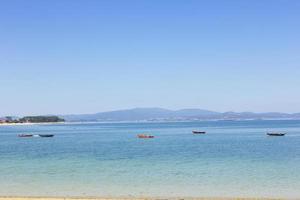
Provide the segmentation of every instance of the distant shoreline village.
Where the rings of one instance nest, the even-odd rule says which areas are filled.
[[[59,123],[64,122],[66,121],[62,118],[57,116],[26,116],[21,118],[17,117],[8,116],[0,118],[0,124],[4,125],[9,124],[7,125],[13,124],[25,124],[42,123]]]

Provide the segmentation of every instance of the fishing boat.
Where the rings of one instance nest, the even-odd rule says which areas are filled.
[[[283,136],[286,134],[284,133],[278,133],[274,132],[270,132],[266,134],[269,136]]]
[[[37,136],[42,137],[54,137],[54,135],[52,134],[40,134]]]
[[[195,134],[205,134],[207,132],[203,131],[193,130],[192,133]]]
[[[138,138],[146,139],[149,138],[154,138],[154,136],[153,135],[141,134],[136,135],[138,136]]]
[[[33,137],[33,135],[31,134],[19,134],[18,137]]]

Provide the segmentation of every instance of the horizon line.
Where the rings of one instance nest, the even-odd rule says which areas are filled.
[[[212,110],[208,109],[198,108],[186,108],[174,109],[170,109],[162,107],[131,107],[133,108],[128,108],[116,109],[104,111],[98,111],[91,113],[72,113],[66,114],[68,113],[61,114],[55,113],[57,114],[26,114],[20,115],[14,114],[4,115],[0,115],[0,117],[13,117],[36,116],[57,116],[76,115],[91,115],[101,113],[111,112],[126,111],[134,110],[139,109],[159,109],[163,110],[177,112],[175,111],[188,110],[200,110],[204,111],[213,112],[221,114],[230,113],[245,113],[262,114],[269,113],[288,114],[296,114],[300,113],[300,111],[298,112],[290,112],[270,111],[266,111],[262,112],[256,111],[236,111],[232,110],[226,111],[225,112]]]

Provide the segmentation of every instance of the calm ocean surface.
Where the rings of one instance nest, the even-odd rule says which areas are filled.
[[[300,121],[217,121],[215,122],[144,123],[109,123],[87,124],[33,125],[11,126],[0,126],[0,196],[131,196],[238,196],[261,197],[280,197],[295,198],[300,197]],[[19,133],[55,133],[55,138],[17,138]],[[266,131],[283,131],[288,133],[283,137],[266,137]],[[155,135],[155,139],[137,139],[136,134],[145,132]],[[198,129],[208,131],[206,135],[194,135],[190,132],[194,129]]]

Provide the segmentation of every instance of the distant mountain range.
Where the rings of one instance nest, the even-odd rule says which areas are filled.
[[[111,121],[175,121],[182,121],[213,120],[239,120],[262,119],[300,119],[300,113],[296,113],[292,114],[273,112],[265,113],[241,112],[218,112],[200,109],[191,109],[171,110],[160,108],[135,108],[133,109],[119,110],[107,112],[102,112],[93,114],[61,115],[66,121],[73,122],[89,121],[93,122],[100,121],[104,122]]]

